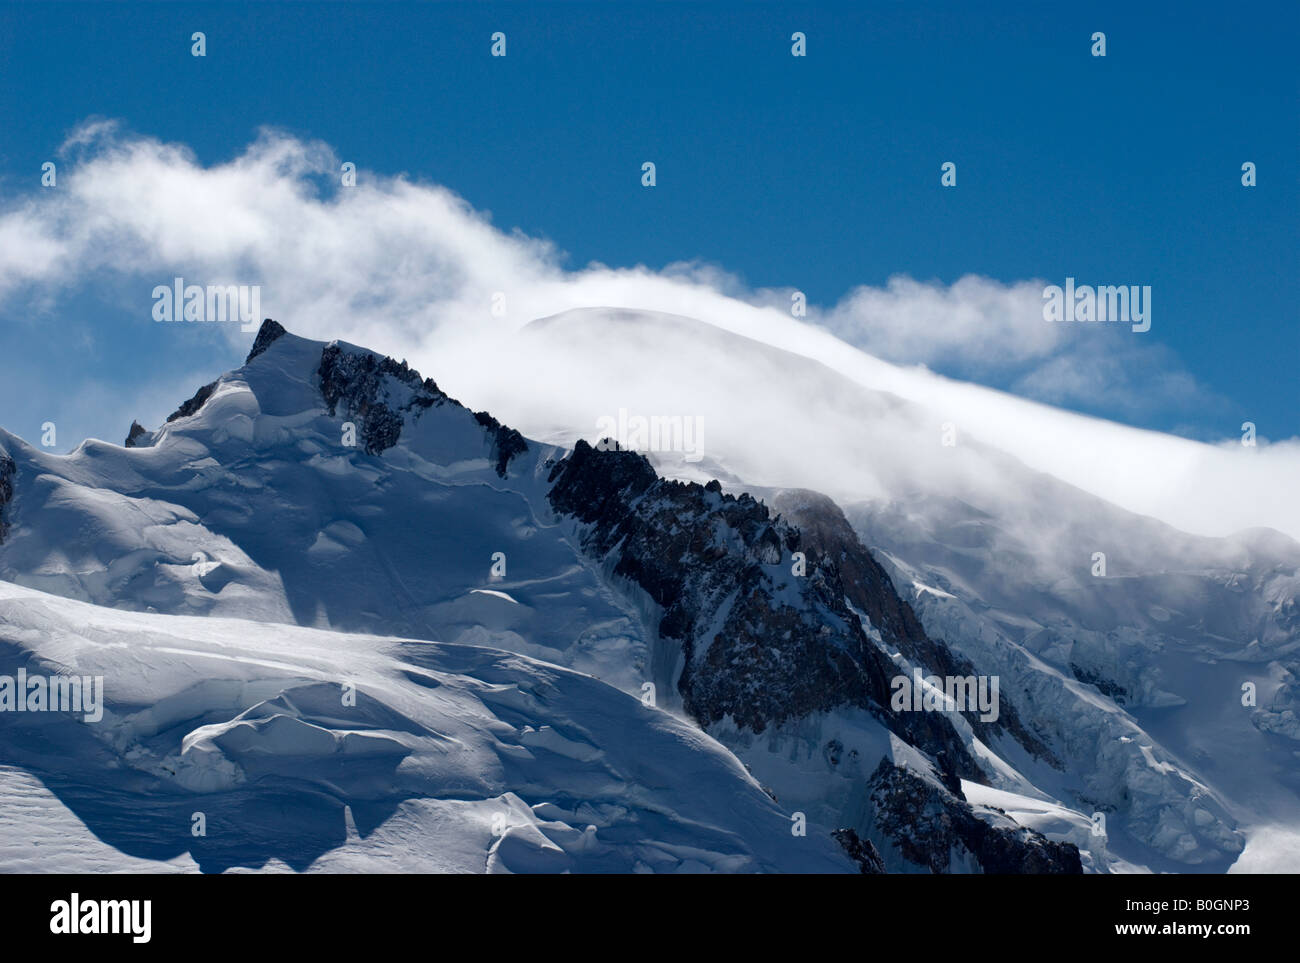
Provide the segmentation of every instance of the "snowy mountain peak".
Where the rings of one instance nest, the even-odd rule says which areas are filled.
[[[407,364],[351,344],[302,339],[267,319],[242,366],[202,386],[153,433],[133,424],[126,447],[90,441],[63,457],[0,433],[0,578],[40,593],[149,616],[182,615],[328,630],[345,646],[364,634],[459,644],[569,667],[721,741],[786,812],[803,812],[817,838],[839,846],[865,868],[1096,871],[1135,866],[1226,868],[1243,848],[1234,805],[1195,767],[1208,765],[1158,713],[1177,708],[1171,690],[1193,694],[1224,674],[1214,660],[1277,660],[1252,716],[1224,706],[1215,725],[1233,732],[1239,752],[1261,764],[1299,734],[1291,650],[1295,648],[1295,573],[1282,542],[1266,571],[1187,578],[1123,577],[1074,584],[1068,568],[1041,572],[995,504],[983,509],[930,497],[846,506],[808,489],[742,488],[720,462],[724,483],[666,479],[644,454],[578,440],[568,450],[546,446],[459,402]],[[340,745],[319,713],[293,714],[294,696],[260,689],[245,693],[185,744],[218,775],[255,770],[236,759],[250,746]],[[898,681],[928,677],[996,683],[996,712],[897,701]],[[1206,579],[1251,623],[1256,642],[1232,648],[1235,622],[1208,623],[1191,605]],[[1037,479],[1025,489],[1089,517],[1120,524],[1093,502]],[[526,698],[511,708],[510,725],[557,729]],[[525,740],[586,755],[570,735],[528,734]],[[1107,814],[1113,837],[1092,830],[1097,813]],[[1159,606],[1126,593],[1139,582]],[[296,687],[323,681],[295,669]],[[937,819],[954,832],[916,831]],[[1188,541],[1208,559],[1214,546]],[[1194,641],[1196,662],[1179,654]]]
[[[263,322],[255,338],[252,346],[245,360],[245,364],[249,363],[264,351],[278,338],[287,333],[284,327],[274,320],[267,318]]]

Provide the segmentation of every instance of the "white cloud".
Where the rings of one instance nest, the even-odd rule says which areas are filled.
[[[958,361],[989,370],[1046,356],[1061,345],[1068,327],[1044,322],[1042,315],[1043,281],[1030,280],[1008,285],[970,274],[947,286],[935,282],[923,283],[904,276],[891,277],[884,288],[858,287],[826,314],[825,322],[839,336],[886,360],[932,365]]]
[[[597,265],[570,271],[547,242],[500,230],[443,187],[361,173],[356,188],[339,187],[339,162],[329,147],[268,131],[233,161],[205,168],[184,148],[126,135],[100,121],[72,133],[64,153],[78,158],[61,171],[58,185],[0,209],[0,299],[12,305],[111,276],[138,280],[144,318],[153,286],[180,275],[193,284],[261,284],[263,313],[303,336],[353,341],[407,359],[463,400],[483,407],[492,400],[522,419],[518,427],[539,429],[562,412],[599,411],[610,395],[582,397],[581,379],[549,377],[536,335],[524,342],[535,355],[512,353],[517,331],[533,319],[593,305],[679,314],[818,361],[860,386],[897,395],[1030,465],[1124,506],[1197,533],[1218,534],[1251,525],[1271,525],[1299,538],[1300,442],[1254,448],[1208,445],[1081,416],[864,354],[831,331],[896,360],[940,364],[957,356],[988,368],[1026,364],[1021,390],[1062,401],[1121,386],[1130,405],[1151,397],[1121,358],[1098,355],[1091,370],[1063,355],[1062,328],[1041,322],[1041,281],[1010,284],[969,276],[948,287],[895,277],[883,289],[859,288],[824,312],[811,305],[807,324],[790,317],[788,292],[749,292],[732,276],[708,265],[680,264],[660,272]],[[613,385],[665,411],[729,362],[726,348],[711,349],[673,340],[677,364],[624,364]],[[830,451],[839,436],[818,434],[816,413],[773,410],[734,425],[736,437],[709,436],[757,467],[766,455],[762,432],[781,417]],[[845,473],[898,456],[880,450],[849,462],[807,456],[787,466],[797,481],[836,492],[864,491],[864,480]],[[567,344],[568,358],[595,372],[605,363],[599,336]],[[1160,391],[1164,399],[1193,397],[1195,387],[1175,370]],[[492,316],[493,295],[505,295],[506,317]],[[698,398],[721,412],[726,398]],[[231,324],[228,336],[242,343],[248,338]],[[765,375],[780,380],[781,362]]]

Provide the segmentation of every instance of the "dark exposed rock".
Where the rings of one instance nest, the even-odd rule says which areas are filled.
[[[1077,847],[1070,843],[1054,842],[1026,827],[1013,828],[995,826],[977,816],[968,803],[925,779],[883,758],[867,784],[872,830],[893,844],[907,861],[941,874],[952,869],[954,856],[972,858],[985,874],[1082,874],[1082,864]]]
[[[825,495],[807,490],[786,490],[773,499],[773,507],[801,530],[804,542],[836,560],[849,601],[869,618],[873,626],[880,631],[882,641],[923,669],[925,673],[945,677],[975,677],[975,666],[940,642],[929,638],[910,604],[900,596],[887,572],[865,547],[837,504]],[[1061,764],[1042,739],[1023,724],[1013,704],[1000,691],[998,719],[987,723],[974,710],[961,713],[982,741],[992,744],[992,733],[1008,732],[1032,754],[1059,768]]]
[[[1086,684],[1094,686],[1101,692],[1114,700],[1117,704],[1122,706],[1127,703],[1129,694],[1122,686],[1098,674],[1071,662],[1069,668],[1077,680]]]
[[[501,424],[486,411],[474,412],[474,418],[492,434],[492,449],[495,460],[495,469],[498,475],[505,479],[507,467],[511,459],[527,450],[527,445],[522,435],[517,431]]]
[[[885,874],[884,862],[872,841],[861,839],[853,828],[842,828],[833,831],[831,834],[850,857],[859,864],[860,872],[865,875]]]
[[[267,349],[273,342],[286,333],[285,328],[275,321],[268,318],[263,321],[245,362],[247,364]]]
[[[214,392],[217,382],[214,381],[200,388],[193,397],[184,403],[165,420],[169,423],[183,417],[189,417],[197,412]]]
[[[16,465],[13,459],[6,454],[0,452],[0,542],[3,542],[8,530],[7,508],[13,497],[15,488],[14,481],[16,474]]]
[[[357,419],[361,439],[368,454],[376,455],[396,444],[408,413],[415,417],[430,408],[449,404],[461,408],[465,407],[441,391],[432,379],[424,379],[406,363],[364,352],[349,352],[335,342],[323,350],[318,370],[322,394],[331,415],[335,415],[341,403],[348,417]],[[496,472],[504,478],[510,459],[528,449],[524,439],[518,432],[501,424],[485,411],[473,416],[489,433]],[[389,377],[407,389],[407,398],[394,395],[384,383]]]
[[[138,439],[143,435],[148,434],[147,430],[136,421],[133,421],[123,446],[129,448],[135,447]]]
[[[324,349],[318,369],[322,394],[331,415],[335,415],[341,401],[348,417],[356,419],[365,451],[374,456],[396,444],[403,426],[402,411],[420,411],[445,403],[448,399],[430,379],[426,387],[418,375],[403,362],[399,364],[389,357],[381,358],[368,352],[348,352],[335,342]],[[410,389],[411,398],[404,402],[394,401],[383,383],[388,376]]]
[[[681,645],[684,661],[677,685],[687,712],[706,727],[729,716],[739,728],[760,732],[767,727],[847,704],[868,710],[899,736],[932,756],[946,784],[960,794],[960,777],[978,777],[979,769],[943,713],[893,712],[889,700],[894,664],[872,643],[845,602],[846,592],[836,560],[806,543],[800,532],[746,493],[736,497],[707,486],[660,479],[644,456],[612,446],[597,449],[580,440],[570,456],[552,467],[549,499],[554,510],[582,522],[581,545],[595,559],[613,561],[613,573],[636,584],[663,610],[657,634]],[[791,575],[791,552],[806,552],[806,575]]]

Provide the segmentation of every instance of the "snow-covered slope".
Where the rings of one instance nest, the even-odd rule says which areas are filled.
[[[581,390],[534,392],[527,402],[491,368],[476,372],[477,398],[524,432],[563,445],[594,436],[602,412],[691,413],[705,425],[704,460],[692,463],[669,451],[652,456],[659,471],[681,479],[720,478],[729,492],[748,491],[772,501],[783,488],[817,489],[841,502],[865,545],[877,550],[928,631],[985,672],[1002,674],[1005,693],[1064,764],[1054,772],[1026,760],[1034,784],[1083,811],[1108,815],[1109,848],[1151,867],[1221,869],[1235,860],[1245,836],[1300,824],[1295,792],[1296,648],[1300,643],[1300,545],[1276,531],[1257,529],[1222,538],[1189,535],[1028,467],[1006,450],[1023,448],[1023,439],[980,435],[978,417],[937,397],[908,400],[881,389],[871,360],[845,345],[833,366],[688,318],[631,310],[595,309],[568,312],[527,326],[513,349],[548,371],[546,384],[581,385]],[[1243,683],[1255,684],[1257,705],[1243,705]],[[1093,576],[1097,552],[1106,556],[1106,576]],[[1079,431],[1080,459],[1095,433]]]
[[[105,694],[102,720],[51,712],[0,712],[0,871],[216,870],[258,868],[341,871],[564,872],[849,872],[855,867],[828,836],[791,834],[791,821],[725,749],[696,728],[586,675],[489,648],[373,637],[225,619],[132,613],[79,603],[0,582],[0,674],[102,676]]]
[[[497,430],[455,402],[398,369],[380,373],[381,359],[360,348],[335,346],[325,373],[337,392],[328,405],[322,386],[323,344],[286,335],[255,349],[249,364],[214,381],[156,432],[135,433],[131,449],[90,439],[66,456],[53,455],[0,431],[0,447],[17,463],[17,492],[5,514],[13,530],[0,547],[0,578],[84,601],[143,611],[239,617],[336,629],[495,645],[575,666],[632,689],[640,650],[635,625],[595,578],[533,510],[546,484],[533,476],[549,453],[536,447],[515,456],[508,483],[498,471]],[[505,553],[504,577],[492,575],[495,553]],[[385,447],[396,429],[402,444]]]
[[[674,609],[699,621],[685,634],[664,619],[666,597],[627,577],[591,540],[583,495],[637,500],[614,484],[625,464],[643,481],[656,476],[641,456],[613,451],[578,460],[526,440],[485,413],[473,414],[403,365],[353,346],[304,341],[267,322],[242,368],[204,386],[155,433],[133,424],[124,447],[89,441],[66,457],[51,456],[7,435],[1,441],[7,465],[0,573],[13,582],[118,609],[225,617],[494,646],[567,664],[670,711],[683,713],[735,743],[747,763],[770,773],[790,817],[824,842],[836,830],[865,868],[878,868],[872,840],[851,836],[871,820],[857,799],[855,767],[885,760],[912,768],[958,811],[967,813],[960,778],[982,778],[979,739],[944,716],[890,712],[886,675],[895,668],[878,630],[871,637],[846,602],[834,562],[807,545],[813,578],[794,581],[781,573],[799,539],[758,503],[691,486],[681,491],[696,502],[701,553]],[[848,764],[830,779],[786,779],[771,770],[779,742],[793,735],[819,761],[835,738],[818,735],[838,712]],[[747,624],[739,650],[780,652],[778,659],[735,659],[708,672],[683,671],[711,621],[729,635],[739,613]],[[673,508],[641,518],[650,500],[620,507],[643,535],[641,564],[670,567]],[[1056,864],[1033,856],[1050,845],[1039,836],[998,833],[998,854],[1008,850],[1025,867]],[[221,760],[236,733],[193,734],[193,758]],[[825,686],[799,678],[834,650],[839,681]],[[180,776],[200,788],[219,786],[223,765]],[[283,716],[282,707],[241,698],[238,711]],[[778,580],[754,583],[756,554]],[[953,862],[947,849],[912,865]],[[722,703],[699,694],[731,692]],[[893,596],[886,578],[876,590]]]
[[[911,602],[927,629],[973,661],[1001,674],[1029,718],[1068,759],[1081,761],[1060,779],[1038,776],[1039,784],[1108,812],[1112,824],[1172,859],[1162,869],[1184,862],[1222,869],[1236,858],[1244,841],[1281,825],[1300,826],[1300,738],[1295,711],[1300,633],[1300,548],[1275,532],[1248,532],[1226,540],[1187,536],[1157,522],[1090,505],[1090,522],[1061,522],[1088,497],[1059,484],[1053,494],[1062,508],[1056,516],[1044,517],[1032,544],[990,515],[963,503],[933,501],[912,506],[853,505],[848,512],[900,584],[912,586]],[[1244,840],[1222,832],[1221,809],[1241,824]],[[1094,546],[1106,551],[1105,575],[1085,553]]]
[[[56,595],[141,614],[201,615],[224,631],[268,639],[286,624],[333,630],[319,637],[352,646],[359,633],[485,646],[568,666],[703,726],[741,760],[790,817],[801,812],[822,844],[834,837],[868,869],[1013,871],[1227,868],[1264,812],[1284,827],[1300,825],[1283,805],[1268,811],[1224,792],[1180,741],[1193,727],[1165,733],[1142,709],[1164,710],[1163,675],[1118,669],[1124,649],[1164,644],[1125,606],[1065,590],[1078,529],[1039,545],[1025,533],[1054,531],[1043,520],[1064,511],[1088,532],[1090,519],[1111,518],[1111,544],[1145,544],[1147,573],[1186,559],[1218,557],[1219,543],[1155,528],[974,442],[936,454],[923,410],[820,370],[825,396],[800,401],[813,419],[797,447],[778,430],[767,437],[768,463],[738,441],[737,423],[709,422],[708,458],[698,464],[654,456],[660,469],[690,481],[666,482],[640,454],[569,446],[595,418],[573,414],[576,429],[545,429],[551,448],[464,407],[404,365],[350,345],[305,341],[268,321],[243,367],[204,387],[156,432],[132,425],[127,448],[90,440],[68,456],[53,456],[0,431],[0,579]],[[319,710],[319,686],[298,693],[248,692],[184,734],[189,763],[171,766],[187,791],[230,793],[234,770],[260,787],[258,735],[303,751],[318,744],[390,745],[345,737]],[[1249,619],[1269,660],[1287,655],[1296,641],[1289,541],[1252,536],[1234,559],[1259,573],[1214,631],[1228,639]],[[1000,718],[986,721],[973,712],[902,712],[889,704],[890,677],[918,670],[946,675],[998,675],[1002,681]],[[781,375],[815,363],[724,335],[752,382],[728,380],[746,418],[776,417]],[[734,495],[741,481],[803,478],[811,467],[860,465],[867,499],[855,499],[849,522],[834,503],[815,492],[752,488],[767,504]],[[1180,626],[1169,665],[1180,668],[1217,649],[1192,647],[1215,597],[1195,582],[1147,611],[1148,619]],[[972,527],[948,520],[966,507],[1022,539],[1013,550],[959,541]],[[1293,720],[1281,705],[1253,716],[1248,735],[1275,747]],[[1033,624],[1101,633],[1075,644],[1033,645]],[[694,329],[678,319],[639,333],[669,344]],[[1117,645],[1104,634],[1122,624],[1139,633]],[[1108,815],[1108,837],[1089,831],[1096,810]],[[307,775],[347,794],[316,762]],[[1281,671],[1260,697],[1291,691]],[[523,714],[508,721],[537,730],[551,722]],[[1111,683],[1144,695],[1123,707]],[[1284,777],[1271,773],[1264,794],[1273,799]],[[691,399],[641,411],[683,411]],[[387,641],[385,658],[414,644]]]

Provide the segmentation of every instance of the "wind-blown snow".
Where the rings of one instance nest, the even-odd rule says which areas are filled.
[[[953,727],[985,771],[986,789],[1050,807],[1053,820],[1020,805],[1027,826],[1080,846],[1092,870],[1226,868],[1269,827],[1300,827],[1290,775],[1296,732],[1297,547],[1278,533],[1252,532],[1225,539],[1192,536],[1125,511],[959,434],[955,448],[943,447],[929,412],[907,401],[853,384],[816,363],[686,321],[637,316],[553,319],[534,330],[574,337],[612,323],[626,338],[557,415],[565,425],[595,425],[587,390],[646,413],[690,413],[658,406],[662,389],[622,377],[640,355],[682,337],[703,338],[704,352],[679,364],[689,378],[712,377],[701,365],[721,349],[742,363],[715,378],[734,402],[705,412],[709,455],[700,465],[656,455],[664,471],[752,489],[827,473],[851,518],[935,639],[1002,680],[1003,692],[1064,763],[1059,770],[1008,738],[986,746],[959,717]],[[217,380],[205,404],[126,448],[94,441],[58,457],[0,431],[0,448],[17,466],[0,577],[30,588],[139,614],[201,615],[221,630],[270,639],[295,624],[333,630],[341,646],[378,634],[480,646],[569,666],[630,695],[654,680],[663,707],[680,708],[673,686],[682,665],[654,639],[658,618],[645,599],[577,550],[571,524],[556,520],[546,503],[550,461],[564,453],[533,441],[501,471],[485,426],[454,402],[406,411],[398,441],[377,457],[341,442],[345,411],[328,414],[317,375],[323,344],[284,334],[249,363]],[[169,732],[162,776],[171,791],[239,799],[281,773],[278,760],[289,754],[348,806],[344,817],[320,830],[325,841],[359,839],[402,866],[464,867],[408,842],[424,819],[456,822],[463,800],[419,790],[376,817],[356,795],[383,786],[431,744],[411,745],[409,706],[385,695],[345,726],[330,710],[344,679],[305,671],[294,656],[269,679],[212,677],[189,691],[142,694],[130,722],[141,746]],[[926,759],[863,713],[844,711],[807,717],[791,728],[754,735],[719,725],[712,729],[782,803],[827,831],[859,818],[861,782],[882,757],[924,772]],[[605,745],[529,712],[514,724],[516,749],[594,766]],[[194,856],[202,865],[311,867],[332,848],[268,842],[234,854]],[[569,866],[529,834],[534,843],[510,841],[488,868]],[[1104,843],[1077,832],[1098,808],[1107,814],[1111,837]],[[1242,681],[1259,685],[1258,707],[1239,706]],[[1091,576],[1092,551],[1108,554],[1107,578]],[[181,645],[173,671],[203,655]],[[560,427],[544,440],[565,442],[583,431]],[[405,843],[383,843],[389,819]],[[479,663],[446,670],[478,679]],[[384,649],[410,661],[411,642]],[[497,552],[505,555],[506,575],[492,574]],[[537,421],[554,407],[516,413]],[[185,861],[180,848],[156,858]]]

